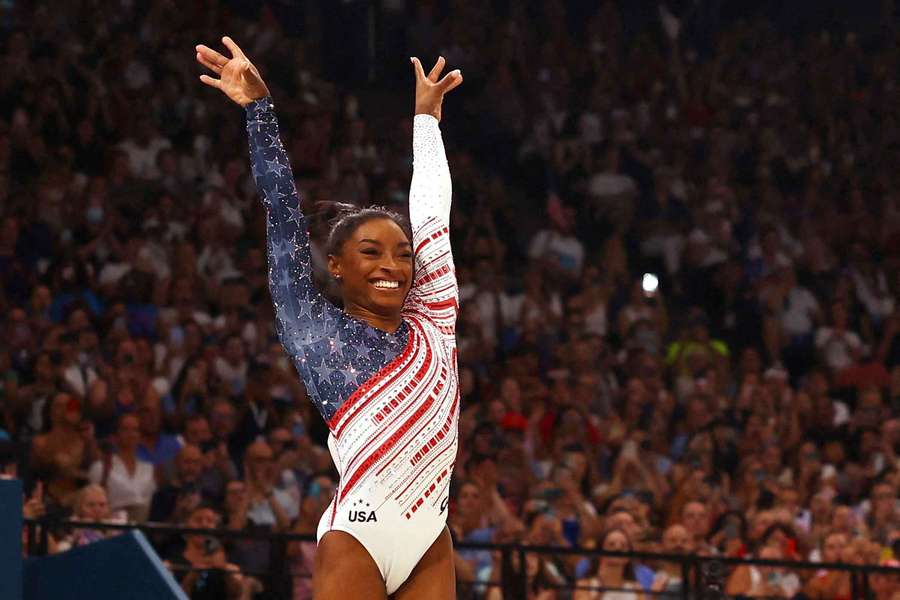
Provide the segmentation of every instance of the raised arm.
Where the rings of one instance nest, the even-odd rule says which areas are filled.
[[[300,201],[287,155],[280,139],[277,120],[271,98],[267,96],[246,106],[248,139],[253,177],[267,214],[267,241],[270,289],[279,325],[287,328],[291,325],[303,328],[312,315],[314,305],[326,303],[325,298],[315,289],[307,220],[300,207]],[[282,341],[288,347],[288,341],[279,330]]]
[[[416,100],[414,121],[413,150],[414,165],[409,198],[409,210],[415,253],[415,276],[409,299],[411,308],[419,301],[425,311],[451,329],[455,321],[458,305],[458,294],[449,236],[449,226],[452,190],[450,173],[439,126],[443,96],[463,82],[458,69],[440,79],[445,62],[441,56],[430,73],[426,76],[418,59],[411,58],[416,76]]]
[[[203,45],[197,46],[197,60],[219,76],[218,80],[203,74],[201,81],[220,90],[246,110],[249,147],[253,176],[267,214],[267,244],[269,264],[269,284],[276,315],[277,332],[287,352],[297,355],[301,344],[312,341],[315,329],[314,320],[325,311],[337,310],[315,289],[307,221],[300,208],[300,203],[288,157],[281,141],[273,103],[258,71],[230,38],[224,37],[223,42],[233,54],[231,59]]]

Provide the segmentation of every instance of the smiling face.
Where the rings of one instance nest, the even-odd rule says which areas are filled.
[[[413,266],[412,248],[408,237],[398,224],[389,218],[374,218],[360,224],[341,246],[339,253],[329,255],[329,271],[340,282],[345,311],[361,310],[382,317],[397,317],[411,285]]]

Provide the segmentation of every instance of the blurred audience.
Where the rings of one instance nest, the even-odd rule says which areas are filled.
[[[326,429],[275,336],[265,253],[265,217],[251,183],[242,114],[200,86],[190,48],[228,31],[266,76],[311,225],[317,268],[324,275],[323,239],[330,216],[315,209],[319,199],[380,204],[403,210],[410,171],[410,79],[397,57],[442,55],[468,75],[442,123],[454,179],[453,240],[459,286],[460,450],[453,479],[449,524],[455,540],[866,564],[895,564],[900,525],[900,222],[899,28],[893,2],[883,2],[880,18],[856,18],[857,29],[815,31],[811,14],[796,31],[753,10],[736,20],[730,3],[696,2],[710,11],[636,10],[643,2],[407,2],[410,18],[376,23],[397,33],[374,58],[347,57],[346,35],[317,3],[153,2],[5,3],[0,10],[0,292],[0,435],[22,448],[19,473],[31,491],[27,512],[104,520],[119,509],[131,520],[311,533],[334,492]],[[526,553],[524,564],[503,564],[496,551],[457,551],[460,597],[564,599],[560,586],[584,585],[584,598],[680,597],[684,584],[678,563]],[[272,582],[242,576],[270,560],[266,540],[228,543],[193,534],[169,558],[193,598],[271,593]],[[727,573],[729,590],[748,596],[848,598],[850,579],[828,570],[742,567]],[[309,574],[315,549],[300,543],[288,548],[293,574]],[[881,574],[870,581],[878,599],[897,596],[896,577]],[[310,597],[309,588],[297,583],[294,598]]]

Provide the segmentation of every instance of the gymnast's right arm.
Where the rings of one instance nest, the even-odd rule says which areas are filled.
[[[253,176],[267,214],[267,237],[270,289],[276,313],[276,329],[285,349],[296,356],[302,343],[310,341],[313,319],[328,308],[319,305],[327,304],[314,287],[307,221],[300,209],[300,202],[287,155],[281,142],[272,99],[258,71],[229,37],[221,40],[233,55],[230,59],[203,45],[197,46],[197,61],[221,77],[200,76],[203,82],[220,90],[245,109]]]

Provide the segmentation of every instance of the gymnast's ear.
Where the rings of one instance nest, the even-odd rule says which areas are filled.
[[[340,262],[340,258],[333,254],[328,254],[328,269],[333,279],[340,283],[342,278],[342,267]]]

